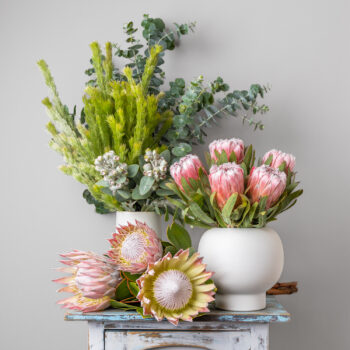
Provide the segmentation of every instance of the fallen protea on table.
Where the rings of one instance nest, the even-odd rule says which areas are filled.
[[[168,201],[180,209],[185,222],[193,226],[198,226],[207,228],[216,227],[263,227],[269,222],[275,220],[277,215],[292,207],[304,190],[295,190],[299,183],[295,181],[295,156],[276,150],[268,151],[256,167],[255,162],[255,152],[252,146],[246,147],[241,139],[214,140],[209,146],[209,153],[205,154],[210,170],[206,170],[200,159],[195,155],[187,155],[171,166],[170,171],[173,181],[166,186],[176,193],[179,199],[168,197]]]
[[[210,279],[213,273],[206,271],[206,266],[191,246],[191,240],[189,235],[183,227],[175,223],[169,226],[167,230],[168,242],[162,242],[153,230],[145,224],[137,221],[135,225],[130,224],[118,227],[110,240],[111,248],[105,256],[100,256],[94,253],[75,250],[69,253],[60,255],[65,259],[61,261],[66,266],[57,270],[71,274],[53,281],[66,285],[58,291],[72,293],[74,295],[58,302],[65,308],[87,312],[100,311],[110,307],[124,309],[133,309],[139,312],[144,317],[155,317],[159,322],[164,318],[176,326],[179,320],[190,321],[202,313],[209,312],[208,304],[214,300],[215,286]]]

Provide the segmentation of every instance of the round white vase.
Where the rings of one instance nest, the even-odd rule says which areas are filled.
[[[156,232],[159,238],[161,239],[162,234],[161,227],[161,217],[154,212],[135,212],[121,211],[117,211],[116,214],[116,226],[121,225],[127,225],[128,223],[135,224],[136,220],[142,223],[145,223]]]
[[[260,310],[266,308],[266,291],[274,285],[279,279],[283,269],[284,261],[284,257],[283,246],[280,238],[276,231],[268,227],[262,228],[214,228],[205,232],[201,238],[198,250],[203,257],[209,271],[214,271],[213,280],[218,289],[215,299],[216,306],[222,309],[234,311],[247,311]]]

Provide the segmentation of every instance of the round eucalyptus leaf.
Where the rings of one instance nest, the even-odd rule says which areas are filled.
[[[186,155],[190,152],[191,152],[192,148],[189,144],[185,143],[180,143],[180,144],[172,149],[172,153],[177,157],[182,157]]]
[[[146,194],[146,193],[150,191],[155,181],[156,180],[152,177],[148,176],[143,176],[141,179],[139,188],[139,192],[141,196]]]

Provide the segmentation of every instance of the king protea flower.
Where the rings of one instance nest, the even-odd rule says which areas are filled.
[[[228,160],[229,160],[232,153],[235,153],[236,159],[236,163],[241,163],[244,157],[244,142],[240,139],[236,138],[233,138],[229,139],[221,139],[215,140],[209,144],[209,149],[212,160],[216,161],[217,157],[216,152],[220,153],[225,152],[227,156]]]
[[[284,191],[286,187],[287,175],[283,172],[266,165],[263,165],[255,168],[253,167],[249,176],[248,183],[248,195],[252,203],[257,202],[263,197],[268,196],[266,204],[266,210],[272,206],[277,202],[281,195]]]
[[[183,157],[177,162],[174,163],[170,168],[170,173],[172,177],[175,181],[178,187],[183,191],[183,187],[181,183],[181,179],[184,178],[190,186],[190,178],[197,180],[199,177],[199,170],[201,167],[205,173],[205,170],[202,163],[199,158],[195,155],[190,154]]]
[[[234,163],[225,163],[220,166],[214,165],[210,168],[209,179],[211,190],[212,192],[216,192],[216,201],[220,209],[222,209],[232,194],[237,193],[242,194],[244,191],[244,171],[240,166],[233,162]]]
[[[141,303],[144,315],[152,315],[160,322],[164,317],[173,324],[177,325],[179,320],[190,321],[201,312],[208,312],[208,303],[214,300],[213,296],[215,287],[213,283],[207,284],[205,283],[214,273],[205,271],[206,265],[202,263],[202,259],[197,252],[190,257],[188,248],[186,251],[180,250],[173,258],[169,252],[161,259],[154,263],[149,264],[147,270],[137,281],[140,290],[137,296]]]
[[[270,165],[273,168],[278,169],[285,161],[285,170],[290,169],[288,170],[293,171],[295,164],[295,158],[292,154],[288,154],[278,150],[274,149],[272,149],[265,154],[262,160],[264,164],[271,155],[272,157],[272,161]]]
[[[112,249],[107,253],[113,262],[118,265],[120,270],[129,272],[135,274],[145,271],[149,263],[153,263],[162,257],[162,246],[161,242],[157,236],[156,232],[147,225],[136,220],[134,225],[129,223],[125,226],[120,226],[116,228],[116,233],[113,234],[113,238],[108,241],[111,243]]]
[[[104,310],[110,306],[111,299],[115,294],[117,286],[121,280],[120,273],[116,265],[107,261],[107,259],[91,252],[86,252],[75,250],[66,254],[61,254],[61,256],[68,259],[60,261],[69,267],[59,268],[58,270],[62,272],[72,273],[70,276],[64,277],[53,281],[67,285],[58,291],[73,293],[74,295],[58,302],[66,308],[87,312]]]

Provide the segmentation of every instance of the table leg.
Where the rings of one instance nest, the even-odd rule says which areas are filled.
[[[252,343],[251,350],[268,350],[269,348],[269,324],[267,323],[264,323],[260,324],[253,324],[251,328],[252,339]]]
[[[88,322],[89,334],[89,350],[103,350],[105,349],[104,338],[104,323],[100,322],[94,322],[90,321]]]

